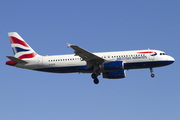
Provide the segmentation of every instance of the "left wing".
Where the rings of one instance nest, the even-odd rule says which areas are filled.
[[[101,64],[106,60],[90,52],[83,49],[76,45],[72,45],[67,43],[68,47],[70,47],[76,51],[74,51],[75,55],[77,55],[83,59],[83,60],[87,62],[88,65],[97,65]]]

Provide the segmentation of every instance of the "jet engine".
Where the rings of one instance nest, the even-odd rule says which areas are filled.
[[[100,68],[102,69],[100,70],[109,71],[116,71],[123,70],[124,69],[124,65],[123,61],[114,61],[105,63],[103,65],[102,64]]]

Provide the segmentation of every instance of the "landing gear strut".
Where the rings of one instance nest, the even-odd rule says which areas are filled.
[[[93,68],[93,72],[91,76],[94,80],[94,84],[98,84],[99,82],[98,78],[96,77],[101,74],[98,72],[99,68],[99,65],[94,65]]]
[[[153,69],[151,67],[150,70],[152,79],[155,75],[153,73]]]
[[[94,83],[97,84],[99,83],[99,81],[97,77],[97,75],[98,74],[94,73],[90,76],[94,79]]]

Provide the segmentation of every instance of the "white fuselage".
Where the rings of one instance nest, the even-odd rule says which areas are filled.
[[[174,58],[170,56],[165,54],[163,51],[156,50],[136,50],[132,51],[125,51],[111,52],[93,53],[94,54],[104,59],[108,62],[109,61],[123,61],[124,65],[125,63],[124,69],[130,69],[143,68],[158,67],[167,65],[172,63],[173,61],[174,63]],[[83,60],[78,56],[73,55],[75,54],[71,54],[67,55],[63,55],[45,56],[41,56],[39,55],[34,58],[26,60],[28,61],[28,64],[22,66],[21,64],[17,64],[16,66],[18,67],[36,70],[48,72],[62,73],[79,72],[92,72],[92,70],[88,70],[82,71],[84,70],[78,70],[78,67],[87,65],[87,62]],[[152,52],[150,53],[149,51],[150,51]]]

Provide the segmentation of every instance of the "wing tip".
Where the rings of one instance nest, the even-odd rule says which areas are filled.
[[[67,45],[68,49],[71,45],[72,44],[66,43],[68,46]]]

